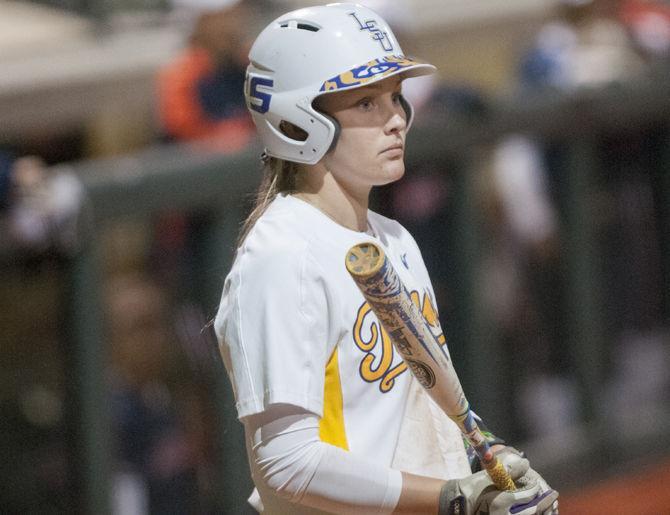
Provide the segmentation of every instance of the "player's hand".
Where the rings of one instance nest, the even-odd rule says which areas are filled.
[[[440,515],[509,515],[513,514],[520,515],[549,514],[553,504],[556,500],[558,493],[551,489],[544,491],[539,481],[532,475],[527,475],[530,470],[529,461],[517,454],[505,465],[517,486],[517,490],[510,492],[504,492],[496,489],[486,471],[481,471],[461,479],[447,481],[444,486],[440,498]]]
[[[531,485],[526,487],[519,486],[517,490],[511,492],[495,490],[484,494],[480,503],[474,513],[477,515],[540,515],[552,513],[552,506],[559,494],[553,490],[542,492],[539,484],[536,482]]]
[[[551,503],[542,502],[533,513],[541,515],[559,515],[558,500],[558,492],[552,489],[541,476],[541,475],[529,466],[527,470],[516,482],[519,485],[537,483],[540,487],[541,494],[547,494],[544,499],[554,499]],[[516,462],[528,462],[524,455],[512,446],[506,446],[495,453],[498,458],[508,470]]]

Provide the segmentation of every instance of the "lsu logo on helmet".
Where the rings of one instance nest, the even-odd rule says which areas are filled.
[[[361,31],[366,30],[370,32],[372,39],[379,42],[383,50],[387,52],[393,51],[393,45],[388,35],[388,33],[380,29],[376,20],[374,19],[366,20],[363,24],[354,12],[353,11],[348,14],[355,19]]]

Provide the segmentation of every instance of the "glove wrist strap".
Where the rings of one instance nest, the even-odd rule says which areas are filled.
[[[456,481],[451,480],[446,482],[445,483],[440,491],[438,515],[466,515],[466,502],[465,497],[462,493]]]

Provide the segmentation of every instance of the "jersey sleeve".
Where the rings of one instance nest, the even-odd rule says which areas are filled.
[[[291,404],[322,416],[325,371],[329,346],[329,314],[332,308],[323,274],[318,264],[304,248],[286,245],[280,249],[251,251],[239,256],[226,282],[220,308],[215,325],[222,355],[235,392],[238,414],[240,418],[263,412],[272,404]]]

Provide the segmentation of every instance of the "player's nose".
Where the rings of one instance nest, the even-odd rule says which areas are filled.
[[[392,100],[388,109],[387,115],[388,117],[384,129],[387,134],[399,132],[405,129],[407,125],[406,114],[400,103]]]

